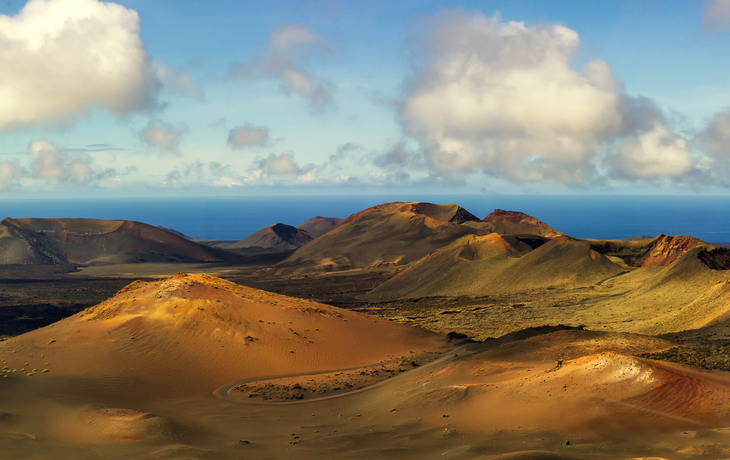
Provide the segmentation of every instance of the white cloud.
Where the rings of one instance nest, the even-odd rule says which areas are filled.
[[[730,158],[730,109],[715,113],[704,132],[698,136],[697,140],[702,149],[715,156],[724,158],[726,160]]]
[[[34,177],[42,179],[55,179],[62,180],[66,178],[66,173],[64,165],[68,156],[51,143],[44,140],[30,142],[29,149],[32,156],[31,166],[31,170]]]
[[[17,160],[6,161],[0,161],[0,192],[6,191],[18,183],[19,180],[26,175],[25,169],[21,167]]]
[[[619,133],[622,123],[617,89],[622,84],[612,77],[609,65],[602,61],[590,61],[579,71],[571,69],[570,62],[579,41],[577,33],[560,25],[529,27],[517,22],[502,22],[499,16],[489,18],[480,13],[453,12],[433,29],[426,46],[424,65],[410,82],[407,96],[400,105],[400,115],[407,132],[415,137],[425,150],[432,170],[441,174],[462,174],[473,169],[488,170],[518,181],[553,181],[570,182],[584,179],[589,172],[587,165],[602,141]]]
[[[259,169],[269,175],[295,174],[299,174],[303,172],[302,168],[294,161],[294,153],[283,153],[277,156],[271,152],[267,157],[261,160],[256,163]]]
[[[499,15],[489,18],[478,12],[446,11],[437,14],[420,45],[421,59],[406,86],[406,96],[398,104],[399,115],[404,131],[420,144],[421,155],[397,149],[376,159],[375,166],[407,167],[412,171],[419,163],[419,157],[425,157],[432,179],[460,180],[469,173],[478,171],[520,182],[586,183],[601,179],[603,174],[617,174],[623,179],[637,180],[689,174],[696,161],[685,140],[672,133],[661,109],[651,99],[626,95],[621,81],[613,76],[609,64],[600,60],[589,61],[578,70],[571,65],[579,43],[578,33],[562,25],[548,24],[529,27],[520,22],[503,22]]]
[[[79,185],[88,184],[95,176],[91,158],[85,155],[76,155],[72,156],[60,150],[57,146],[46,140],[39,140],[29,143],[29,152],[31,156],[31,176],[35,178],[61,182],[70,182]],[[100,173],[100,177],[107,177],[115,175],[115,170],[109,169]]]
[[[634,137],[627,137],[621,141],[616,155],[613,160],[617,172],[622,176],[634,179],[650,179],[663,176],[680,177],[687,173],[693,166],[693,159],[688,145],[686,141],[670,132],[662,125],[657,125],[651,130]]]
[[[205,100],[205,92],[201,84],[193,82],[188,73],[181,71],[176,71],[163,62],[155,61],[153,64],[153,68],[157,76],[168,90],[174,94],[188,97],[200,100]]]
[[[269,127],[259,127],[246,123],[244,125],[234,128],[229,132],[228,139],[228,144],[234,149],[241,149],[247,147],[260,147],[267,144],[269,137]]]
[[[707,4],[704,15],[704,24],[706,28],[713,29],[730,28],[730,0],[712,0]]]
[[[314,75],[305,69],[301,62],[310,52],[326,50],[327,46],[323,40],[306,27],[291,25],[273,29],[269,35],[269,43],[267,52],[262,56],[257,57],[248,63],[238,63],[231,67],[229,73],[232,78],[247,78],[262,76],[279,80],[281,90],[285,95],[295,94],[308,100],[311,108],[317,110],[324,108],[332,102],[335,86],[330,82]]]
[[[170,124],[164,122],[158,119],[151,119],[146,126],[140,133],[140,137],[143,142],[150,146],[173,153],[179,154],[179,147],[181,136],[188,130],[184,127],[176,127]]]
[[[104,3],[97,0],[30,0],[16,16],[0,16],[0,129],[73,117],[96,106],[121,115],[156,106],[160,84],[152,69],[151,60],[139,36],[139,19],[136,12],[113,3]]]
[[[75,160],[70,163],[67,168],[67,176],[70,181],[78,185],[86,184],[90,181],[93,175],[93,171],[91,166],[88,161],[79,160]]]

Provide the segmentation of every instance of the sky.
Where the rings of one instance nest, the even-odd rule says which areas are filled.
[[[123,0],[114,3],[95,0],[0,0],[0,198],[36,198],[389,194],[393,193],[625,195],[684,194],[730,195],[730,0],[676,2],[647,0],[599,2],[573,1],[347,1]]]

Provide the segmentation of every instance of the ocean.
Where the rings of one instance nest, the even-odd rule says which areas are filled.
[[[189,236],[210,239],[239,240],[266,226],[276,223],[283,223],[295,226],[317,215],[343,218],[368,207],[391,201],[426,201],[436,203],[456,203],[482,219],[494,209],[520,211],[533,216],[562,232],[575,237],[584,238],[613,239],[641,235],[655,236],[661,233],[673,235],[690,235],[709,242],[730,242],[730,197],[710,196],[551,196],[503,195],[379,195],[357,196],[338,196],[158,198],[60,200],[20,199],[0,201],[0,217],[38,217],[49,218],[74,217],[134,220],[175,229]]]

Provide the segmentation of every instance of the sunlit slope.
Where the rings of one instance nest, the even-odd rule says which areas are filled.
[[[452,204],[444,205],[417,202],[413,203],[389,203],[373,207],[352,215],[324,235],[296,251],[292,256],[277,267],[276,274],[286,274],[310,271],[331,271],[407,265],[466,235],[485,235],[499,230],[506,234],[553,235],[557,233],[544,224],[521,213],[509,213],[501,211],[499,216],[482,221],[461,207]]]
[[[223,384],[250,377],[303,373],[365,365],[439,349],[444,343],[443,337],[431,332],[316,303],[249,288],[209,276],[179,274],[162,282],[133,283],[105,302],[55,324],[23,335],[0,344],[0,355],[11,369],[37,369],[36,379],[55,377],[82,378],[97,391],[166,394],[208,393]],[[48,375],[40,373],[43,368],[50,369]]]
[[[138,262],[172,262],[211,261],[224,260],[231,256],[227,252],[201,245],[159,228],[138,222],[115,220],[110,221],[93,219],[46,219],[30,218],[16,219],[6,218],[0,224],[0,262],[18,264],[58,264],[63,263],[102,264]]]
[[[569,287],[594,284],[622,272],[622,268],[591,249],[588,242],[561,236],[545,242],[539,239],[492,234],[483,236],[466,236],[426,257],[371,292],[366,297],[371,300],[389,300],[407,297],[472,295],[486,295],[509,292],[517,292],[529,289],[551,287]]]
[[[699,246],[686,252],[674,262],[665,267],[649,269],[652,275],[645,278],[619,297],[606,300],[602,303],[631,320],[625,324],[624,329],[643,333],[658,334],[695,329],[714,324],[724,324],[730,320],[730,271],[710,268],[701,258],[705,250]]]
[[[436,205],[425,203],[388,203],[364,210],[351,216],[324,235],[299,249],[289,258],[277,266],[277,273],[284,274],[303,271],[332,271],[384,266],[397,266],[406,264],[419,259],[434,250],[466,234],[481,233],[478,229],[462,225],[465,221],[477,221],[478,219],[463,209],[455,205]]]
[[[683,430],[726,426],[730,421],[727,411],[727,402],[730,398],[730,378],[678,365],[638,358],[633,354],[651,350],[662,350],[672,345],[668,342],[640,335],[572,330],[530,336],[517,334],[476,345],[476,353],[460,357],[442,365],[408,374],[400,383],[384,387],[370,397],[387,407],[393,407],[401,419],[420,417],[425,423],[444,424],[443,417],[448,417],[449,430],[480,430],[487,435],[502,436],[518,431],[523,439],[555,435],[579,444],[594,439],[606,439]]]

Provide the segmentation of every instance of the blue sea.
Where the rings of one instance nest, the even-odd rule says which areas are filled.
[[[175,229],[189,236],[210,239],[239,240],[266,226],[279,222],[295,226],[317,215],[343,218],[368,207],[391,201],[426,201],[436,203],[456,203],[482,219],[496,208],[524,212],[545,222],[558,230],[575,237],[586,238],[613,239],[639,235],[677,234],[690,235],[709,242],[730,242],[730,197],[710,196],[555,196],[497,195],[385,195],[351,196],[331,196],[180,198],[52,200],[24,199],[0,201],[0,217],[40,217],[49,218],[74,217],[134,220]]]

